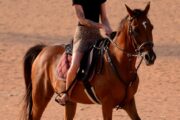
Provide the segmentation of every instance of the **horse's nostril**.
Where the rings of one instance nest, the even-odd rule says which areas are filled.
[[[150,59],[150,57],[147,53],[145,56],[145,59],[149,61]]]

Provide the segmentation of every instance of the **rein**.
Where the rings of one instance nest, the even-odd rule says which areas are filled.
[[[141,58],[141,59],[137,67],[136,68],[136,72],[137,72],[144,58],[140,52],[141,51],[139,51],[134,54],[126,51],[120,47],[119,47],[117,43],[113,41],[110,37],[107,37],[107,41],[108,40],[117,48],[121,51],[125,53],[128,57],[128,58],[132,57],[136,57],[140,56]]]
[[[121,51],[127,54],[128,57],[132,57],[130,56],[137,57],[138,55],[138,53],[135,54],[128,52],[120,47],[119,47],[117,43],[113,41],[110,37],[107,37],[108,40],[117,48]]]

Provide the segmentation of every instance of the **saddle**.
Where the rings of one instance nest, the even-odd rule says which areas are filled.
[[[107,37],[102,39],[98,40],[91,48],[89,51],[84,54],[84,56],[81,61],[79,71],[78,69],[77,75],[71,86],[69,88],[66,92],[69,91],[75,82],[74,81],[79,80],[82,82],[85,88],[85,92],[90,96],[92,101],[94,101],[94,103],[99,103],[99,101],[96,96],[92,86],[91,87],[90,81],[94,78],[95,74],[100,74],[103,68],[104,60],[104,48],[108,46],[109,46],[110,43]],[[65,80],[67,75],[67,72],[70,66],[71,62],[72,50],[73,46],[72,41],[71,43],[66,45],[65,47],[65,51],[62,56],[60,60],[60,62],[58,66],[57,71],[59,78]],[[115,31],[111,36],[111,38],[114,38],[116,34]]]
[[[102,62],[103,56],[102,50],[99,49],[102,49],[103,40],[99,40],[89,51],[84,54],[84,56],[81,61],[80,67],[77,74],[77,79],[84,81],[85,80],[92,74],[93,70],[99,71],[98,72],[99,74],[102,68],[103,67],[99,67],[103,64]],[[62,56],[59,63],[57,70],[58,74],[58,77],[62,79],[66,79],[67,75],[67,72],[69,68],[71,63],[72,51],[72,47],[73,47],[72,43],[65,45],[65,51]],[[95,65],[99,62],[98,66]],[[101,63],[99,60],[101,57]]]

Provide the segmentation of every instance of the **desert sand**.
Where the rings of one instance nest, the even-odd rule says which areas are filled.
[[[23,77],[23,57],[26,51],[35,44],[42,43],[49,45],[66,43],[72,38],[77,22],[72,5],[71,0],[0,0],[0,120],[15,120],[19,119],[25,87]],[[128,4],[131,8],[139,8],[143,9],[148,1],[151,1],[151,7],[149,13],[149,17],[154,27],[153,33],[155,46],[154,48],[157,55],[157,59],[154,65],[148,67],[143,63],[139,71],[138,71],[140,78],[140,83],[138,91],[135,97],[136,97],[137,108],[142,120],[180,120],[180,44],[180,0],[108,0],[107,5],[107,11],[109,19],[113,29],[116,30],[120,21],[127,13],[123,4]],[[77,112],[74,120],[102,120],[101,105],[90,105],[78,104]],[[63,111],[64,107],[62,107],[55,102],[53,97],[43,115],[42,120],[63,120]],[[113,120],[131,120],[123,110],[114,111],[113,116]]]

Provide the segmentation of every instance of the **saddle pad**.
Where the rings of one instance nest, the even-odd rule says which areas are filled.
[[[71,62],[71,55],[70,55],[65,52],[64,52],[60,59],[60,61],[57,67],[57,72],[58,76],[60,79],[61,80],[65,80],[67,76],[67,72],[70,66]]]

